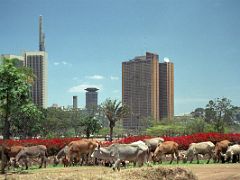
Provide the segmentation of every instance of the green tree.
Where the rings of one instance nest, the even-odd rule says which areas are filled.
[[[15,65],[16,60],[12,59],[3,59],[3,63],[0,66],[0,108],[4,117],[3,120],[3,138],[5,139],[9,139],[11,135],[10,128],[11,124],[10,124],[12,116],[13,116],[14,112],[18,111],[20,107],[24,104],[27,104],[29,101],[29,89],[30,85],[28,82],[28,76],[25,74],[18,68]]]
[[[100,130],[101,126],[98,120],[98,119],[95,118],[95,117],[87,115],[87,116],[81,118],[81,121],[80,126],[82,126],[87,138],[89,138],[91,134],[97,133]]]
[[[234,123],[233,119],[234,113],[234,112],[236,108],[232,105],[230,100],[226,98],[221,98],[223,99],[218,98],[215,100],[210,100],[208,104],[206,105],[205,114],[205,120],[208,122],[213,123],[216,131],[222,133],[224,133],[224,129],[225,125],[230,125]]]
[[[191,111],[191,115],[195,118],[203,118],[205,114],[205,109],[203,108],[196,108],[192,113]]]
[[[3,133],[3,139],[9,139],[11,135],[11,126],[12,118],[15,112],[19,111],[19,109],[21,106],[29,103],[29,89],[31,85],[28,78],[30,77],[29,75],[24,73],[22,69],[16,67],[16,59],[8,59],[4,58],[3,60],[2,58],[2,63],[0,66],[0,109],[1,113],[3,116],[2,125],[3,129],[2,135]],[[6,159],[4,153],[2,153],[1,173],[5,173],[5,169]],[[4,151],[4,147],[3,146],[2,152]]]
[[[18,112],[15,113],[12,119],[11,131],[13,135],[22,138],[20,139],[24,139],[28,137],[35,137],[38,135],[40,135],[42,129],[41,124],[41,123],[43,116],[42,112],[32,103],[30,103],[21,106]]]
[[[42,126],[43,136],[48,137],[54,137],[65,136],[69,136],[70,132],[69,132],[72,127],[71,121],[72,117],[71,116],[71,111],[68,109],[64,109],[51,107],[47,109],[45,113],[46,118],[45,121],[42,121]]]
[[[115,127],[116,122],[124,118],[128,113],[128,108],[120,102],[119,102],[116,100],[107,99],[102,105],[102,109],[106,116],[109,121],[109,126],[110,130],[109,134],[110,138],[110,141],[112,141],[113,132],[113,128]]]

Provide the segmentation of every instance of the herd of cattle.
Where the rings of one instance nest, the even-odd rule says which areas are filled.
[[[224,140],[216,143],[215,146],[211,141],[196,143],[191,143],[187,151],[179,151],[179,145],[173,141],[166,141],[162,138],[158,137],[135,142],[128,144],[113,144],[107,147],[102,147],[100,142],[96,140],[83,139],[71,142],[57,153],[54,157],[52,162],[55,166],[61,162],[66,166],[69,166],[79,164],[81,165],[90,163],[95,164],[105,163],[111,164],[114,170],[116,169],[120,170],[120,164],[124,165],[128,162],[132,162],[135,165],[141,166],[145,163],[149,164],[149,162],[162,162],[162,157],[169,155],[171,156],[170,164],[175,158],[178,164],[180,159],[185,163],[188,161],[192,162],[195,156],[199,164],[199,156],[208,155],[208,159],[207,163],[209,163],[211,157],[215,163],[220,161],[224,162],[234,160],[239,162],[240,149],[240,145],[234,144],[227,140]],[[24,165],[28,169],[29,160],[33,158],[40,158],[40,169],[43,164],[45,168],[48,160],[47,148],[43,145],[38,145],[36,146],[27,147],[19,146],[5,147],[4,152],[8,163],[5,165],[17,167]]]

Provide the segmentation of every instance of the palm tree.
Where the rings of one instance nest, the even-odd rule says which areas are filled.
[[[119,120],[120,120],[125,117],[128,113],[128,108],[124,105],[122,105],[121,101],[117,102],[119,101],[115,100],[108,99],[103,103],[102,108],[105,114],[109,121],[109,125],[110,131],[109,136],[110,134],[110,139],[108,140],[112,141],[113,129],[115,127],[115,123]]]

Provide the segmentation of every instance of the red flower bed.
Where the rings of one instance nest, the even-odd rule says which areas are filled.
[[[215,145],[215,143],[226,139],[232,142],[236,143],[240,143],[240,134],[230,134],[212,133],[199,133],[195,134],[183,136],[169,137],[163,137],[165,141],[174,141],[178,143],[179,145],[179,149],[185,150],[188,149],[188,148],[191,143],[195,143],[207,141],[212,141]],[[109,145],[113,143],[123,143],[127,144],[140,140],[151,138],[151,136],[132,136],[130,137],[124,138],[116,141],[110,142],[105,143],[108,145]]]
[[[178,143],[179,145],[179,149],[183,149],[186,150],[189,146],[189,144],[194,143],[206,141],[211,141],[215,143],[219,141],[227,139],[228,140],[235,143],[240,143],[240,134],[230,134],[210,133],[200,133],[196,134],[188,135],[184,136],[168,137],[163,137],[165,141],[174,141]],[[38,145],[45,145],[47,146],[49,155],[53,155],[55,154],[62,148],[66,145],[75,140],[79,140],[81,138],[56,138],[52,139],[37,139],[15,140],[5,140],[7,141],[0,140],[0,145],[4,144],[4,145],[8,146],[19,145],[27,146]],[[129,136],[131,137],[124,138],[110,142],[106,141],[102,142],[103,147],[104,146],[108,146],[113,143],[121,143],[128,144],[136,141],[145,139],[152,138],[151,136]]]
[[[34,139],[16,140],[5,140],[7,141],[0,140],[0,145],[2,145],[4,141],[4,145],[10,147],[14,145],[32,146],[35,145],[44,145],[46,146],[48,150],[48,154],[50,155],[54,155],[55,154],[62,148],[66,145],[70,143],[70,142],[75,140],[79,140],[81,138],[55,138],[51,139]]]

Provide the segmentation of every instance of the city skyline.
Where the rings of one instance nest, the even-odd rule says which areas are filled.
[[[3,0],[1,3],[2,9],[0,13],[0,19],[5,28],[0,28],[0,54],[7,54],[22,55],[26,51],[34,51],[38,49],[38,16],[42,15],[44,19],[44,31],[46,35],[46,48],[49,66],[48,72],[49,82],[48,86],[49,90],[48,106],[55,104],[66,106],[72,104],[72,96],[77,95],[79,107],[85,107],[85,87],[95,87],[99,89],[99,104],[108,98],[121,100],[121,63],[138,54],[143,56],[147,51],[158,53],[161,63],[166,56],[175,64],[175,115],[188,113],[199,107],[205,107],[209,100],[220,97],[226,97],[232,100],[232,104],[240,106],[239,79],[240,54],[239,50],[240,44],[240,24],[238,20],[240,1],[214,0],[193,1],[187,0],[179,2],[175,0],[171,1],[129,1],[113,2],[108,0],[99,2],[94,0],[89,2],[85,1],[50,1],[33,2],[28,0],[24,0],[20,2]]]

